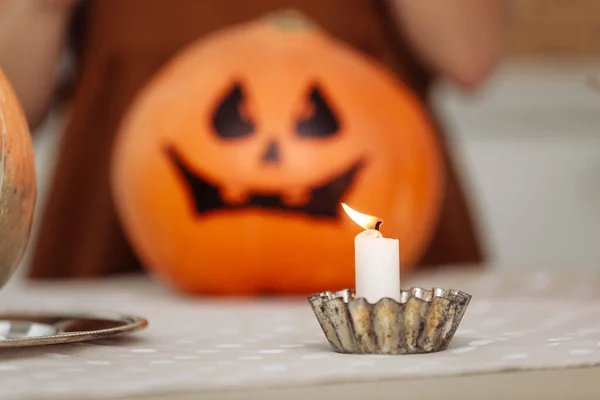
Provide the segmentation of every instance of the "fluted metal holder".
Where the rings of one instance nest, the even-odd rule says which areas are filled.
[[[415,287],[408,290],[402,290],[400,302],[385,297],[375,304],[370,304],[363,298],[355,298],[354,292],[349,289],[336,292],[324,292],[307,298],[322,329],[333,350],[339,353],[364,354],[412,354],[444,351],[450,343],[471,300],[471,295],[458,290],[437,288],[431,290]]]

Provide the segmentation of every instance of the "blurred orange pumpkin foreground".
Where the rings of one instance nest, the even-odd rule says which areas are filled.
[[[0,239],[0,288],[6,283],[21,261],[30,237],[33,216],[37,193],[33,148],[30,131],[21,105],[9,81],[0,68]]]
[[[443,185],[441,156],[429,119],[417,98],[387,68],[332,37],[298,13],[277,13],[220,31],[189,46],[156,75],[139,94],[121,128],[114,149],[112,177],[114,199],[127,236],[145,266],[158,277],[184,292],[213,294],[310,293],[354,286],[354,237],[362,230],[346,216],[339,203],[344,202],[357,210],[383,219],[382,234],[400,239],[402,271],[409,271],[425,250],[437,220]]]

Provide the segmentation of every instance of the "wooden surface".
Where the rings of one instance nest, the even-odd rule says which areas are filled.
[[[510,0],[513,21],[508,40],[508,51],[513,56],[575,55],[582,56],[600,55],[600,0]]]
[[[342,384],[267,390],[234,391],[206,394],[200,397],[196,394],[183,394],[174,397],[170,395],[170,400],[184,400],[201,398],[205,400],[244,400],[248,399],[275,400],[285,399],[289,400],[320,399],[335,399],[354,400],[376,399],[381,400],[407,398],[422,400],[433,399],[478,399],[542,399],[546,400],[583,399],[598,399],[600,391],[600,367],[561,370],[514,372],[446,378],[416,379],[369,383]],[[149,400],[162,398],[160,395],[143,398]]]

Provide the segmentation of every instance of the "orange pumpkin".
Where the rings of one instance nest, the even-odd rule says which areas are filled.
[[[29,128],[24,113],[11,85],[0,68],[0,239],[0,287],[6,283],[18,265],[22,258],[29,240],[36,197],[36,182],[32,142]]]
[[[358,211],[381,217],[383,235],[400,239],[402,270],[409,271],[424,251],[436,222],[443,182],[438,144],[422,104],[390,71],[371,59],[335,39],[303,17],[293,13],[277,13],[211,34],[186,48],[151,80],[138,96],[121,127],[114,149],[112,177],[114,199],[127,236],[146,267],[171,285],[186,292],[219,294],[284,293],[304,293],[354,286],[353,238],[362,230],[343,213],[340,203],[345,202]]]

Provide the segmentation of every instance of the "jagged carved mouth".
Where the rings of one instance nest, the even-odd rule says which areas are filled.
[[[284,212],[302,214],[314,218],[335,219],[339,218],[340,206],[355,180],[356,175],[364,165],[364,161],[358,161],[354,163],[345,171],[308,189],[309,193],[308,200],[301,205],[290,205],[284,201],[281,193],[271,193],[251,192],[243,202],[233,204],[226,201],[222,195],[220,186],[212,182],[193,171],[180,152],[173,146],[167,146],[165,151],[177,173],[184,183],[186,189],[190,195],[194,210],[197,215],[203,215],[209,213],[228,210],[235,210],[257,208],[279,212]]]

